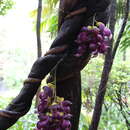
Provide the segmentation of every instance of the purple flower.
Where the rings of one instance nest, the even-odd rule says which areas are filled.
[[[85,26],[84,25],[81,29],[81,31],[88,31],[88,28]]]
[[[97,40],[101,42],[102,40],[103,42],[103,38],[102,35],[98,34],[97,36]]]
[[[71,102],[67,100],[66,100],[62,102],[63,108],[65,106],[66,107],[72,105],[72,102]]]
[[[86,32],[82,32],[78,35],[78,39],[77,40],[82,42],[86,42],[87,41],[87,37]]]
[[[71,114],[66,114],[65,116],[64,114],[64,119],[69,120],[73,117],[72,116]]]
[[[98,26],[101,32],[102,31],[103,31],[105,27],[105,25],[103,23],[99,22]]]
[[[90,42],[89,47],[91,51],[95,51],[97,48],[97,47],[96,43],[91,43]]]
[[[96,34],[90,33],[89,35],[88,33],[87,40],[87,44],[91,42],[96,42],[97,41]]]
[[[46,95],[50,97],[54,96],[53,95],[53,91],[50,87],[46,86],[43,87],[44,93],[44,95]]]
[[[58,112],[53,112],[52,115],[53,120],[54,119],[61,120],[63,118],[63,114],[62,113],[57,111]]]
[[[98,34],[100,30],[98,29],[100,28],[94,27],[92,31],[92,33],[97,34]]]
[[[37,117],[41,120],[39,121],[43,121],[48,120],[49,116],[48,116],[41,114]]]
[[[59,101],[61,100],[56,101],[53,105],[50,101],[51,99],[53,102],[52,98],[53,100],[52,93],[53,95],[53,90],[47,86],[46,86],[42,89],[44,90],[41,94],[40,92],[39,99],[40,97],[40,102],[38,106],[38,116],[39,120],[37,124],[37,130],[63,130],[62,125],[66,128],[64,129],[66,129],[70,130],[71,124],[69,120],[71,119],[72,115],[70,113],[70,105],[72,104],[70,101],[66,100],[62,101],[64,100]],[[84,48],[84,46],[81,47]]]
[[[71,110],[69,106],[65,106],[67,107],[64,107],[64,112],[66,113],[70,113]]]
[[[109,40],[113,39],[112,38],[112,33],[109,37]]]
[[[111,35],[111,32],[109,28],[105,27],[103,31],[103,35],[105,36],[109,36],[108,37]]]
[[[71,128],[71,124],[69,120],[63,120],[62,124],[62,128]]]
[[[86,51],[88,47],[91,51],[91,53],[93,56],[97,56],[99,52],[100,53],[104,54],[107,50],[109,41],[113,38],[112,37],[111,30],[109,28],[105,27],[105,25],[101,22],[97,22],[96,26],[86,26],[88,27],[83,26],[80,33],[79,34],[77,39],[76,42],[79,43],[78,46],[77,53],[75,55],[76,57],[85,56],[83,55]]]
[[[43,112],[47,109],[48,105],[48,102],[46,101],[41,102],[38,106],[38,112]]]
[[[102,43],[99,47],[98,51],[100,52],[98,53],[105,53],[107,50],[108,46],[106,44]]]
[[[49,109],[54,112],[57,111],[61,111],[62,110],[62,106],[58,105],[60,104],[57,104],[50,106]]]
[[[45,95],[42,91],[39,95],[39,98],[42,100],[47,99],[47,95]]]
[[[37,124],[37,128],[40,129],[41,129],[47,126],[49,122],[49,119],[44,121],[39,121]]]

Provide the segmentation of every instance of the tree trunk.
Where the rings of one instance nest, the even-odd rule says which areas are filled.
[[[80,72],[79,72],[73,77],[68,79],[61,82],[57,82],[57,95],[61,97],[63,97],[68,100],[69,100],[73,103],[71,108],[71,112],[73,116],[72,121],[71,119],[72,126],[72,130],[78,130],[79,120],[80,115],[81,103],[81,81]]]

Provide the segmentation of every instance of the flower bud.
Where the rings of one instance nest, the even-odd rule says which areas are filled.
[[[102,40],[103,42],[103,38],[102,35],[98,34],[97,36],[97,40],[101,42]]]
[[[64,108],[64,112],[66,113],[70,113],[70,111],[71,111],[69,106],[65,107]]]
[[[44,94],[50,97],[54,96],[53,95],[53,91],[50,87],[47,86],[43,87],[44,93]]]
[[[84,25],[81,29],[81,31],[87,31],[89,29],[86,27]]]
[[[100,31],[103,31],[105,27],[105,26],[102,22],[98,22],[97,25],[99,27]]]
[[[73,117],[72,116],[71,114],[65,114],[64,117],[64,119],[69,120]]]
[[[89,47],[91,51],[95,51],[97,48],[97,47],[96,43],[90,43]]]
[[[63,101],[62,104],[64,106],[68,106],[72,105],[72,102],[71,102],[67,100]]]
[[[39,121],[37,124],[37,128],[40,129],[44,128],[45,127],[48,125],[48,120],[44,121]]]
[[[105,27],[103,31],[103,35],[105,36],[109,36],[108,37],[111,35],[111,32],[109,28]]]
[[[70,121],[66,120],[63,120],[62,124],[62,128],[70,128],[71,126],[71,125]]]
[[[81,32],[78,37],[78,41],[79,40],[82,42],[86,42],[87,41],[87,37],[86,32]]]

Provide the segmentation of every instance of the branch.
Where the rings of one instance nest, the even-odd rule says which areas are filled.
[[[116,91],[114,97],[117,97],[116,100],[111,97],[111,100],[115,103],[117,108],[122,115],[125,120],[126,125],[127,125],[128,130],[130,130],[129,125],[130,127],[130,123],[126,115],[126,112],[128,115],[128,113],[125,109],[125,108],[129,108],[125,105],[125,107],[122,101],[122,91],[121,87],[122,89],[122,85],[119,90],[120,91]]]
[[[37,41],[37,51],[38,57],[41,57],[42,53],[41,46],[41,42],[40,29],[41,18],[42,4],[42,0],[39,0],[38,5],[37,19],[36,29]]]

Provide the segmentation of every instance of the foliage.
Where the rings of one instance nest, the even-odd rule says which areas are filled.
[[[18,120],[18,121],[15,125],[8,129],[11,130],[34,130],[35,126],[36,128],[36,123],[38,119],[37,120],[37,116],[35,112],[34,105],[34,101],[31,109],[24,117],[20,118],[20,120]],[[8,97],[1,97],[0,95],[0,109],[5,108],[12,99],[12,97],[6,98]]]
[[[100,57],[92,58],[89,63],[82,72],[82,96],[83,106],[88,110],[86,111],[90,112],[94,106],[94,102],[97,90],[97,88],[99,84],[100,79],[103,66],[103,61],[104,57],[98,56]]]
[[[98,130],[127,130],[127,129],[124,118],[122,116],[116,107],[115,104],[112,104],[110,108],[106,111],[105,107],[103,107],[103,111],[102,114],[101,119]],[[91,119],[92,113],[88,113],[82,110],[81,112],[80,119],[79,130],[88,130],[89,128],[90,122],[91,124]]]
[[[82,108],[80,116],[80,119],[79,130],[88,130],[89,126],[91,122],[91,113],[87,113],[85,109],[86,108]]]
[[[108,86],[108,90],[105,97],[105,104],[103,108],[103,112],[100,123],[99,130],[119,130],[123,128],[125,128],[122,130],[127,130],[124,118],[123,118],[121,113],[117,108],[117,104],[116,106],[115,102],[111,99],[115,97],[114,94],[115,90],[119,90],[120,86],[124,90],[126,95],[128,96],[129,95],[129,91],[125,91],[127,90],[124,85],[123,87],[122,85],[122,81],[123,83],[127,83],[128,80],[130,80],[130,68],[129,70],[130,63],[129,61],[123,62],[125,61],[121,61],[121,54],[118,54],[118,56],[112,70],[109,81]],[[82,92],[82,96],[83,102],[80,120],[79,130],[86,130],[89,126],[91,120],[92,112],[94,105],[95,98],[99,83],[103,66],[104,57],[103,56],[99,56],[91,59],[90,62],[85,68],[82,72],[82,88],[83,88]],[[27,129],[32,130],[36,127],[37,118],[35,113],[34,115],[34,110],[32,107],[31,112],[30,112],[25,116],[18,121],[14,126],[9,129],[12,130],[29,130]],[[14,81],[13,80],[19,84],[21,84],[21,80],[19,83],[19,81],[16,77],[20,74],[22,74],[19,76],[23,77],[22,73],[17,71],[22,70],[23,72],[23,66],[26,66],[18,60],[20,56],[22,59],[20,60],[24,61],[22,57],[23,56],[19,55],[13,59],[21,64],[18,68],[14,69],[14,65],[13,63],[12,68],[7,69],[11,71],[10,74],[13,74],[12,77],[10,75],[11,81],[9,79],[8,82]],[[11,99],[0,97],[0,108],[5,108]],[[16,85],[14,88],[17,89]],[[25,64],[27,64],[26,61]],[[19,73],[18,74],[18,75],[15,74]]]
[[[99,130],[127,130],[127,129],[124,118],[122,116],[116,107],[115,104],[112,104],[110,108],[106,111],[104,107],[103,108],[103,112],[101,117],[101,121],[99,125]]]
[[[42,16],[41,27],[41,31],[46,31],[50,32],[51,36],[51,37],[55,36],[58,28],[57,29],[58,19],[58,7],[59,1],[57,0],[45,0],[43,4]],[[117,20],[120,20],[124,14],[124,6],[125,0],[117,0],[117,5],[116,16]],[[37,13],[37,10],[36,9],[31,12],[31,17],[35,18]]]
[[[117,5],[116,9],[117,7],[116,12],[116,18],[119,19],[122,17],[124,13],[124,9],[125,5],[124,3],[127,1],[123,0],[117,0]]]
[[[46,0],[44,1],[43,2],[42,12],[41,27],[41,31],[50,32],[51,36],[51,37],[55,36],[58,28],[57,29],[58,19],[58,13],[57,15],[58,11],[58,6],[57,8],[58,4],[58,0]],[[36,18],[37,13],[37,9],[33,10],[30,14],[30,15],[32,18]],[[34,23],[36,23],[35,21]]]
[[[0,0],[0,15],[4,15],[8,13],[6,12],[13,7],[12,6],[14,5],[14,2],[11,0]]]
[[[121,59],[121,55],[120,54],[118,58],[117,58],[110,75],[109,81],[107,87],[108,85],[108,89],[106,94],[105,99],[103,110],[103,112],[100,123],[99,128],[99,130],[118,130],[122,129],[127,130],[126,123],[124,118],[120,109],[117,108],[121,107],[112,99],[115,99],[117,97],[115,95],[117,91],[118,93],[121,87],[122,89],[122,97],[128,101],[128,105],[130,104],[129,97],[128,97],[130,89],[127,87],[127,83],[130,79],[130,70],[129,68],[130,62],[127,61],[125,62],[118,59]],[[80,130],[84,130],[84,128],[87,128],[88,130],[89,123],[91,119],[92,114],[91,114],[93,110],[95,98],[99,83],[101,75],[103,62],[103,57],[98,57],[95,59],[94,57],[83,71],[82,74],[82,85],[83,89],[82,93],[83,105],[82,111],[80,119],[80,124],[79,128]],[[127,119],[129,120],[129,116],[130,115],[126,114]],[[125,112],[126,110],[129,111],[128,108],[126,108],[124,107]],[[120,117],[120,121],[119,119]]]
[[[26,114],[26,115],[19,120],[18,121],[15,125],[8,129],[11,130],[34,130],[35,126],[36,128],[37,116],[34,112],[35,109],[33,107],[30,112]]]
[[[130,48],[130,21],[128,21],[127,25],[123,34],[123,36],[121,42],[120,49],[123,51],[127,49],[129,46]]]
[[[9,98],[5,97],[7,98],[0,96],[0,109],[5,108],[9,102],[12,98]]]

